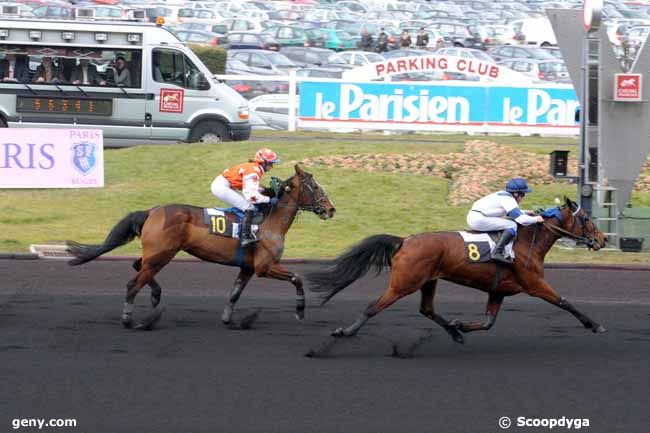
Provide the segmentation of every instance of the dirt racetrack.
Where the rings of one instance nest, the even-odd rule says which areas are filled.
[[[235,278],[235,269],[196,262],[175,261],[159,274],[166,311],[154,332],[124,330],[119,323],[125,284],[132,274],[129,262],[104,259],[74,269],[57,260],[0,260],[0,432],[40,430],[12,427],[12,420],[26,418],[76,418],[75,428],[44,428],[39,431],[99,433],[138,432],[174,433],[229,432],[479,433],[501,431],[498,422],[503,415],[512,419],[511,432],[567,431],[567,427],[519,427],[517,418],[589,419],[589,427],[582,425],[581,432],[638,433],[648,432],[650,375],[650,270],[548,269],[546,278],[577,307],[609,329],[598,336],[582,328],[572,316],[539,300],[522,295],[506,300],[495,327],[487,333],[466,334],[466,345],[454,344],[442,329],[417,313],[418,294],[406,299],[371,321],[357,338],[335,344],[322,358],[308,358],[303,355],[328,339],[328,333],[341,324],[348,324],[386,285],[386,275],[364,279],[347,289],[324,308],[316,307],[316,297],[308,292],[307,322],[300,324],[293,318],[294,292],[291,285],[254,278],[237,306],[245,312],[261,307],[260,317],[250,330],[228,330],[218,322],[226,292]],[[436,309],[447,318],[480,319],[487,298],[483,293],[445,283],[439,285]],[[393,347],[408,348],[432,329],[432,336],[415,349],[410,359],[392,358]],[[150,309],[147,288],[138,297],[136,316]],[[293,264],[288,267],[301,273],[317,265]]]

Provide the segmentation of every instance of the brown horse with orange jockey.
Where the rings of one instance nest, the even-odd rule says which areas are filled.
[[[559,295],[543,278],[545,256],[557,239],[565,236],[584,243],[593,250],[598,250],[606,245],[606,237],[589,218],[586,212],[570,199],[565,198],[565,203],[551,212],[544,222],[520,228],[514,248],[516,258],[511,266],[493,262],[469,263],[463,238],[456,232],[435,232],[418,234],[404,238],[390,235],[378,235],[367,238],[333,261],[328,269],[307,274],[307,278],[313,285],[310,290],[322,293],[323,303],[374,268],[378,271],[386,267],[391,267],[390,283],[383,295],[369,304],[358,320],[348,327],[336,329],[332,335],[340,337],[354,336],[369,319],[390,306],[398,300],[419,290],[421,294],[420,313],[445,329],[457,343],[463,343],[463,333],[481,330],[488,330],[494,323],[505,296],[510,296],[523,292],[542,299],[571,313],[586,327],[596,333],[604,332],[605,328],[577,310],[573,305]],[[435,312],[433,302],[438,278],[488,292],[485,322],[470,323],[453,320],[449,321]]]
[[[230,323],[236,302],[253,275],[292,282],[295,287],[297,296],[296,317],[301,321],[304,317],[305,302],[302,278],[279,264],[284,248],[285,237],[299,210],[311,211],[324,220],[334,217],[335,209],[325,192],[311,174],[295,165],[295,175],[285,181],[278,182],[274,191],[268,192],[278,198],[276,206],[264,205],[266,215],[258,230],[259,241],[242,248],[238,238],[217,236],[210,233],[209,224],[205,221],[203,208],[186,205],[172,205],[160,206],[144,211],[132,212],[115,226],[101,245],[86,245],[68,241],[68,251],[76,257],[70,261],[70,265],[80,265],[133,240],[136,236],[140,236],[142,245],[142,257],[136,260],[133,265],[138,274],[127,284],[126,298],[122,315],[122,322],[125,327],[131,327],[135,296],[146,284],[152,288],[151,301],[154,308],[160,303],[161,289],[154,277],[180,250],[206,261],[240,267],[240,272],[230,293],[229,299],[221,318],[225,324]]]

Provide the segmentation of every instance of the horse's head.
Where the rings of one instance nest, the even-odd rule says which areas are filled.
[[[590,248],[594,250],[599,250],[605,246],[607,239],[604,233],[600,231],[589,217],[585,210],[577,204],[565,196],[565,203],[559,208],[562,216],[561,226],[569,233],[572,234],[577,241],[585,243]]]
[[[336,210],[324,190],[313,177],[313,175],[303,170],[296,163],[295,168],[296,174],[283,183],[283,193],[289,193],[296,201],[299,210],[305,210],[313,212],[324,220],[332,218]]]

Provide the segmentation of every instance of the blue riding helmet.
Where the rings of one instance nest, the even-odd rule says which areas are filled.
[[[506,183],[505,191],[512,193],[528,193],[532,192],[532,189],[528,188],[526,181],[522,178],[514,178],[510,180]]]

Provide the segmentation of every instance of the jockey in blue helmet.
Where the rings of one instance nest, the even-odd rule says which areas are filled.
[[[488,195],[476,201],[467,215],[467,223],[473,230],[484,231],[503,231],[492,254],[492,259],[499,262],[512,263],[504,255],[504,247],[516,236],[517,224],[526,225],[544,222],[543,216],[531,216],[522,212],[519,205],[527,193],[532,192],[523,178],[513,178],[507,182],[504,190]]]

